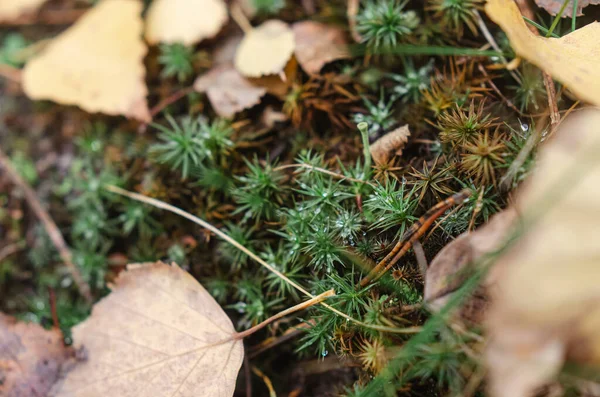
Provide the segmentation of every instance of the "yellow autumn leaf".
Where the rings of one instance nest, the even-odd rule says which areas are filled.
[[[158,262],[130,266],[117,279],[110,295],[95,305],[90,318],[73,328],[73,338],[76,348],[83,349],[87,358],[79,362],[56,383],[50,395],[58,397],[153,396],[208,397],[232,397],[236,380],[244,355],[242,341],[233,337],[235,332],[231,322],[223,310],[204,288],[189,274],[174,264],[171,266]]]
[[[43,5],[47,0],[0,0],[0,21],[11,21],[16,19],[22,15],[35,11]]]
[[[490,341],[487,353],[491,390],[494,397],[525,397],[554,377],[559,371],[566,360],[600,369],[600,203],[598,199],[600,195],[600,110],[578,111],[566,119],[550,142],[542,147],[535,172],[517,196],[516,207],[522,218],[525,231],[518,241],[493,267],[495,279],[490,310],[487,317],[487,327]]]
[[[67,105],[76,105],[89,112],[100,112],[111,115],[123,115],[147,122],[150,118],[146,100],[147,90],[144,79],[145,71],[143,61],[147,49],[141,37],[143,26],[141,18],[142,4],[135,0],[103,0],[81,18],[71,27],[51,42],[41,54],[32,59],[26,64],[23,74],[23,89],[30,98],[38,100],[50,100]]]
[[[518,55],[534,64],[557,80],[561,82],[580,98],[595,105],[600,106],[600,54],[600,23],[594,22],[560,38],[546,38],[538,36],[531,32],[526,25],[517,6],[513,0],[488,0],[485,9],[489,17],[501,27],[507,35],[513,48]]]
[[[285,67],[294,51],[295,44],[293,32],[287,24],[278,20],[269,20],[248,32],[238,47],[235,58],[235,66],[241,74],[247,77],[259,77],[261,76],[280,73]]]
[[[197,43],[204,39],[213,37],[217,34],[228,19],[227,9],[223,0],[154,0],[149,8],[146,19],[146,31],[145,36],[148,42],[152,44],[160,42],[170,43],[179,42],[188,45]]]

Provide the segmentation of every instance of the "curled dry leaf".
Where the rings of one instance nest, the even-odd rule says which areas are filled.
[[[140,15],[142,8],[141,2],[130,0],[103,0],[80,19],[70,28],[51,42],[42,53],[28,62],[23,72],[23,89],[30,98],[49,100],[68,105],[76,105],[89,112],[100,112],[112,115],[123,115],[143,121],[150,121],[150,116],[146,101],[147,89],[144,81],[145,71],[143,60],[147,50],[141,38],[143,25]]]
[[[234,328],[226,314],[204,288],[190,275],[175,264],[171,266],[159,262],[145,264],[129,265],[128,269],[120,274],[110,295],[96,304],[89,319],[74,328],[73,335],[76,346],[85,348],[86,360],[78,363],[53,388],[52,395],[61,397],[84,396],[157,396],[232,397],[237,375],[243,359],[243,342],[233,338]]]
[[[31,396],[46,396],[59,374],[61,367],[72,354],[72,349],[64,346],[62,333],[58,330],[46,330],[37,324],[20,322],[13,318],[0,313],[0,395],[6,397]]]
[[[146,19],[146,38],[149,43],[154,44],[160,42],[171,43],[180,42],[187,45],[191,45],[199,42],[204,39],[213,37],[217,34],[228,19],[227,8],[223,0],[154,0],[149,8]]]
[[[497,250],[508,236],[518,218],[515,209],[509,208],[491,217],[489,222],[473,232],[466,232],[448,244],[435,256],[427,270],[425,280],[424,299],[430,308],[436,311],[442,308],[449,300],[453,292],[457,290],[472,273],[472,266],[485,255]],[[484,311],[488,301],[486,287],[493,284],[493,275],[489,274],[481,290],[461,310],[459,314],[464,319],[475,322],[479,322],[483,319]]]
[[[194,89],[199,92],[206,92],[213,108],[218,115],[222,117],[231,117],[236,113],[249,108],[259,103],[262,96],[268,92],[266,88],[254,85],[246,79],[230,64],[223,64],[215,67],[208,72],[197,79],[194,84]]]
[[[597,66],[600,62],[600,23],[595,22],[558,39],[540,37],[531,32],[526,25],[517,6],[513,0],[488,0],[485,9],[489,17],[503,29],[507,35],[513,48],[518,55],[534,64],[557,80],[563,83],[580,98],[600,107],[600,70]]]
[[[564,2],[563,0],[535,0],[535,3],[540,7],[544,9],[549,13],[554,16],[558,13]],[[600,0],[578,0],[577,6],[577,10],[576,15],[579,16],[583,15],[582,9],[590,5],[595,5],[600,4]],[[572,17],[573,4],[573,0],[570,0],[567,5],[562,14],[562,17]]]
[[[402,150],[407,142],[410,135],[409,126],[405,125],[400,127],[399,127],[381,137],[374,143],[370,147],[371,155],[376,164],[387,164],[393,156],[402,154]]]
[[[0,3],[0,21],[13,21],[21,16],[35,11],[43,5],[47,0],[2,0]]]
[[[312,21],[303,21],[292,25],[295,41],[295,47],[294,54],[301,67],[309,74],[315,74],[319,72],[324,65],[332,61],[350,57],[347,46],[348,45],[344,31],[339,28]]]
[[[497,263],[496,282],[487,320],[487,328],[490,339],[487,355],[492,395],[496,397],[524,397],[553,377],[561,368],[565,359],[585,366],[600,367],[600,254],[600,201],[600,166],[598,156],[600,149],[600,110],[579,111],[565,120],[553,139],[541,149],[536,169],[518,196],[516,204],[518,211],[523,215],[525,231],[520,239]]]
[[[293,53],[295,44],[294,39],[294,34],[287,24],[278,20],[269,20],[248,32],[240,44],[236,53],[235,60],[235,66],[242,75],[249,77],[259,77],[261,76],[280,73],[285,67]]]

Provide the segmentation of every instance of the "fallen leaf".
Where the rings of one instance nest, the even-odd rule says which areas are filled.
[[[309,74],[315,74],[319,72],[324,65],[337,59],[349,58],[348,45],[344,31],[339,28],[312,21],[305,21],[292,24],[292,29],[294,33],[295,45],[294,55],[302,68]]]
[[[499,248],[509,234],[518,217],[516,211],[511,208],[507,209],[493,216],[488,222],[473,232],[465,232],[449,243],[434,257],[426,272],[424,294],[424,300],[430,309],[438,311],[446,304],[453,294],[472,274],[473,267],[478,260]],[[458,315],[462,318],[477,323],[481,322],[488,302],[488,292],[485,287],[493,284],[493,276],[488,275],[483,287],[476,296],[461,309]]]
[[[254,85],[245,78],[230,64],[223,64],[215,67],[197,79],[194,84],[194,89],[199,92],[206,92],[209,100],[213,108],[218,115],[222,117],[231,117],[238,112],[252,107],[259,103],[262,96],[268,92],[266,88]]]
[[[13,318],[0,313],[0,395],[6,397],[31,396],[46,396],[59,374],[61,367],[72,354],[72,349],[64,346],[62,333],[58,330],[46,330],[37,324],[20,322]]]
[[[12,21],[25,14],[33,12],[40,8],[47,0],[2,0],[0,3],[0,21]]]
[[[555,16],[563,5],[564,0],[535,0],[535,3],[540,7],[548,11],[551,15]],[[590,5],[595,5],[600,4],[600,0],[578,0],[577,6],[577,10],[576,15],[579,16],[583,15],[582,9]],[[572,17],[573,4],[573,0],[570,0],[567,5],[562,14],[562,17]]]
[[[409,126],[405,125],[400,127],[399,127],[381,137],[370,146],[371,155],[376,164],[387,164],[392,157],[398,155],[402,155],[402,150],[407,142],[410,135]]]
[[[214,65],[229,63],[233,64],[237,50],[237,49],[243,38],[243,35],[239,34],[234,34],[220,42],[217,47],[213,53],[213,63]]]
[[[189,274],[174,264],[171,266],[158,262],[145,264],[131,265],[119,275],[110,295],[95,305],[91,316],[73,329],[73,338],[76,346],[85,348],[87,360],[79,363],[58,382],[53,389],[52,395],[61,397],[84,396],[160,396],[229,397],[233,395],[238,372],[243,359],[243,345],[241,340],[232,339],[234,328],[226,314],[204,288]]]
[[[151,119],[146,101],[147,89],[144,81],[145,71],[143,60],[147,50],[141,36],[143,27],[141,17],[142,4],[138,1],[130,0],[103,0],[81,18],[71,27],[51,42],[40,55],[32,59],[26,64],[23,74],[23,89],[30,98],[38,100],[50,100],[67,105],[76,105],[89,112],[100,112],[112,115],[123,115],[147,122]]]
[[[535,35],[527,27],[516,4],[511,0],[488,0],[485,9],[489,17],[503,29],[507,35],[513,48],[518,55],[534,64],[557,80],[563,83],[580,98],[600,107],[600,70],[597,66],[600,62],[600,23],[594,22],[560,38],[546,38]]]
[[[149,43],[154,44],[159,42],[170,43],[180,42],[186,45],[196,44],[204,39],[214,37],[221,29],[228,19],[227,8],[223,0],[155,0],[151,4],[146,17],[146,30],[145,37]]]
[[[553,378],[560,370],[565,360],[596,368],[600,367],[600,260],[600,202],[600,170],[598,156],[600,149],[600,110],[582,110],[567,117],[553,138],[541,148],[536,169],[516,199],[516,207],[524,220],[525,230],[520,238],[494,266],[496,280],[487,320],[489,343],[486,357],[489,367],[491,392],[494,397],[519,397],[530,396],[534,390]]]
[[[294,39],[294,34],[287,24],[278,20],[269,20],[248,32],[240,44],[236,53],[235,62],[235,66],[242,75],[249,77],[259,77],[261,76],[280,73],[285,67],[293,53],[295,44]]]
[[[251,83],[257,86],[264,87],[268,93],[277,97],[282,100],[284,100],[292,84],[296,79],[298,68],[298,64],[293,57],[287,64],[282,72],[276,75],[269,75],[257,78],[247,78]]]

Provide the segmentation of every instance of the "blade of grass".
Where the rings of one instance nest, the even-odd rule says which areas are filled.
[[[547,36],[549,32],[549,30],[532,20],[524,16],[523,15],[523,19],[528,23],[536,28],[547,37],[559,38],[561,37],[554,33],[550,33],[550,36]]]
[[[572,15],[571,27],[571,31],[575,31],[576,29],[576,20],[577,16],[578,0],[574,0],[573,2]]]
[[[556,15],[547,33],[546,32],[546,37],[550,37],[550,36],[558,24],[565,10],[569,0],[564,0],[564,1],[559,11]]]
[[[365,46],[363,45],[355,45],[351,46],[351,54],[354,56],[362,56],[366,54],[389,55],[422,55],[445,56],[480,56],[497,57],[505,55],[501,52],[490,50],[483,50],[472,48],[466,48],[446,46],[424,46],[404,44],[400,44],[395,46],[392,50],[380,51],[374,53]]]

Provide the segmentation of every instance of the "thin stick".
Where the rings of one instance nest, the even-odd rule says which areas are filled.
[[[238,25],[243,31],[246,35],[247,34],[254,29],[244,13],[241,7],[237,1],[234,1],[230,8],[230,14],[232,18]]]
[[[269,391],[269,397],[277,397],[277,395],[270,379],[261,371],[255,366],[252,366],[252,371],[258,376],[262,379],[266,386]]]
[[[274,168],[275,171],[283,170],[291,168],[304,168],[309,169],[329,175],[337,179],[350,181],[358,183],[367,184],[374,187],[375,185],[367,181],[345,176],[345,175],[334,172],[323,168],[317,167],[307,164],[288,164],[284,165]]]
[[[363,287],[373,280],[379,278],[395,264],[410,248],[413,242],[420,238],[440,215],[441,216],[446,210],[455,205],[461,203],[470,196],[470,189],[463,189],[463,190],[440,202],[431,208],[410,227],[404,234],[400,240],[393,248],[388,255],[375,266],[368,275],[361,279],[360,286]]]
[[[48,213],[43,207],[32,188],[25,182],[13,167],[0,147],[0,166],[5,170],[12,182],[20,188],[24,192],[25,198],[32,209],[38,218],[42,223],[51,240],[58,251],[62,260],[69,270],[81,294],[83,295],[87,302],[91,304],[93,301],[90,288],[83,278],[79,270],[73,262],[71,253],[59,229]]]
[[[554,82],[551,76],[547,73],[543,71],[543,79],[547,94],[550,114],[551,124],[551,133],[553,132],[560,122],[560,113],[558,112],[558,108],[556,98],[556,92]]]
[[[19,241],[21,242],[14,243],[4,247],[4,248],[0,249],[0,262],[11,255],[12,255],[20,251],[26,247],[26,242],[24,241]]]
[[[104,185],[107,190],[153,206],[162,209],[169,211],[185,218],[207,229],[243,252],[257,262],[279,277],[287,283],[310,298],[316,298],[311,294],[301,286],[291,280],[261,258],[222,231],[205,221],[179,208],[159,200],[136,193],[131,192],[112,185]],[[342,317],[360,326],[384,332],[407,334],[417,333],[421,331],[421,327],[415,327],[399,328],[369,324],[360,321],[342,312],[323,302],[319,302],[322,306]]]
[[[154,117],[168,106],[174,103],[194,91],[194,87],[185,87],[176,91],[166,98],[162,100],[150,110],[151,117]]]
[[[270,337],[258,344],[250,347],[248,350],[248,355],[250,359],[254,358],[263,352],[299,335],[304,332],[304,330],[308,329],[314,326],[315,322],[313,319],[308,321],[292,327],[288,329],[281,335],[276,337]]]
[[[478,64],[479,69],[485,76],[489,78],[487,82],[495,92],[507,105],[509,107],[520,115],[524,115],[523,114],[508,98],[506,98],[498,88],[490,77],[486,70],[482,65],[483,64]]]
[[[307,308],[319,303],[332,296],[335,296],[335,291],[331,289],[320,294],[306,301],[291,307],[287,309],[282,311],[258,324],[244,331],[234,334],[234,339],[242,339],[256,332],[265,327],[274,321],[287,315]]]

